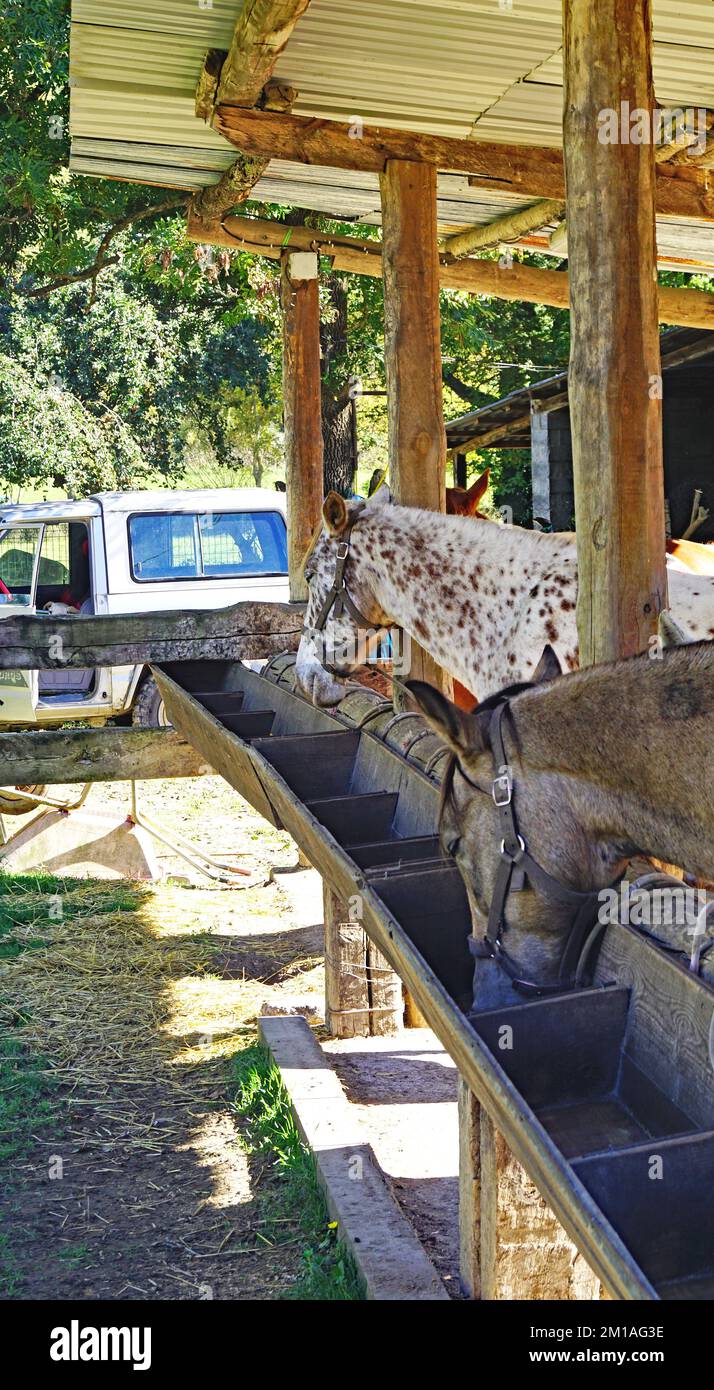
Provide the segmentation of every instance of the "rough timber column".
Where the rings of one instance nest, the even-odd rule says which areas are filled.
[[[651,0],[564,0],[564,51],[565,85],[564,133],[571,310],[570,394],[579,570],[578,619],[581,665],[611,660],[643,651],[657,628],[658,611],[666,604],[665,531],[655,225],[655,150],[651,139],[635,144],[630,126],[650,124],[653,108]],[[607,132],[616,142],[602,143]]]
[[[385,358],[388,406],[391,485],[400,504],[444,511],[446,444],[443,415],[439,298],[439,270],[436,210],[436,168],[430,165],[407,160],[388,160],[381,182],[385,332]],[[444,687],[444,674],[433,660],[412,643],[411,676]]]
[[[281,295],[283,338],[283,377],[289,574],[291,600],[299,600],[307,597],[302,571],[302,561],[320,514],[323,496],[323,450],[321,420],[320,353],[320,316],[317,254],[309,252],[283,253],[281,260]]]

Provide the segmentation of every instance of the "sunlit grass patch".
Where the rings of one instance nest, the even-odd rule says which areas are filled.
[[[322,1301],[355,1301],[364,1297],[360,1279],[349,1254],[337,1238],[336,1223],[331,1222],[317,1176],[313,1156],[301,1140],[279,1072],[263,1047],[256,1045],[246,1049],[236,1057],[234,1064],[237,1087],[235,1099],[236,1108],[248,1123],[243,1137],[249,1152],[262,1155],[280,1179],[271,1192],[271,1212],[277,1217],[274,1239],[279,1240],[280,1222],[291,1217],[303,1239],[301,1276],[283,1298]]]

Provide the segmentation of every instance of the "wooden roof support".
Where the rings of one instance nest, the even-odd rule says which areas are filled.
[[[269,161],[247,155],[241,155],[224,173],[216,184],[206,186],[192,198],[189,210],[191,215],[198,217],[213,218],[220,218],[224,213],[246,201],[250,196],[255,185],[264,173]]]
[[[217,101],[228,101],[247,107],[266,104],[262,100],[264,89],[271,79],[275,65],[297,22],[309,5],[310,0],[244,0],[234,31],[229,52],[211,48],[206,55],[196,89],[195,116],[210,123]]]
[[[596,8],[587,0],[564,0],[564,142],[568,189],[569,260],[572,292],[570,390],[579,574],[578,619],[581,665],[610,661],[646,650],[667,597],[662,439],[662,385],[657,301],[655,217],[655,165],[653,144],[601,144],[598,139],[598,111],[629,107],[653,111],[651,0],[601,0]]]
[[[389,160],[381,180],[384,253],[385,370],[387,387],[390,477],[396,500],[403,505],[445,511],[446,444],[443,414],[437,234],[436,167],[406,160]],[[410,677],[427,681],[451,693],[451,681],[430,656],[412,643]]]
[[[221,71],[217,97],[219,102],[230,101],[251,108],[257,104],[265,85],[272,76],[276,61],[287,43],[298,21],[308,7],[310,0],[245,0],[236,23],[230,49]]]
[[[303,573],[303,560],[320,514],[323,497],[323,442],[321,421],[320,313],[318,271],[318,259],[308,251],[296,252],[285,250],[281,258],[281,297],[283,340],[283,383],[288,539],[288,562],[291,600],[307,598],[307,588]]]
[[[565,202],[560,200],[541,200],[527,207],[511,212],[485,225],[476,226],[443,239],[440,245],[442,253],[455,259],[468,255],[474,251],[491,248],[507,242],[515,241],[526,234],[562,218],[565,212]]]
[[[439,169],[469,174],[471,184],[543,199],[564,200],[565,184],[562,153],[559,149],[463,139],[382,127],[364,126],[283,113],[246,109],[238,105],[219,103],[214,114],[213,127],[241,151],[254,156],[287,160],[306,164],[382,173],[389,159],[423,162]],[[710,188],[706,170],[691,165],[677,166],[667,162],[657,166],[657,212],[666,215],[714,221],[714,191]]]
[[[241,153],[216,184],[206,186],[194,196],[189,207],[189,218],[194,217],[211,219],[220,217],[249,198],[255,185],[263,175],[270,161],[264,157],[255,157]],[[297,94],[293,88],[270,80],[263,90],[261,101],[264,109],[282,112],[290,111]],[[198,108],[207,99],[200,80],[196,98],[196,115],[205,113]],[[212,106],[205,118],[210,121]]]
[[[206,244],[219,245],[279,260],[282,248],[312,249],[329,258],[335,270],[379,277],[382,273],[382,244],[378,241],[325,233],[307,227],[292,227],[265,219],[228,216],[220,220],[203,220],[193,211],[189,214],[188,233],[191,239]],[[460,289],[468,293],[489,295],[510,300],[547,304],[553,307],[570,308],[569,277],[566,272],[533,267],[514,262],[509,269],[492,260],[464,259],[452,264],[441,261],[438,272],[441,289]],[[663,323],[714,331],[714,294],[692,289],[659,286],[659,321]]]

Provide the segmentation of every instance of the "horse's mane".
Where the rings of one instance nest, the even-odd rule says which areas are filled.
[[[305,551],[299,569],[303,574],[314,551],[323,529],[323,518],[320,516],[313,530],[312,534]]]

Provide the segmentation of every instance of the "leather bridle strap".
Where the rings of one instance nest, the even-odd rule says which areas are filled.
[[[322,632],[333,609],[337,618],[346,610],[359,628],[385,632],[389,630],[389,626],[373,624],[359,609],[353,601],[346,586],[345,571],[350,552],[350,542],[353,522],[344,534],[344,538],[337,547],[335,570],[331,586],[328,592],[312,629],[313,632]]]
[[[562,992],[565,982],[562,977],[566,963],[581,946],[584,934],[593,923],[593,909],[599,898],[599,890],[582,892],[569,888],[551,875],[531,856],[519,831],[513,796],[513,780],[506,754],[503,725],[510,704],[507,697],[493,707],[489,730],[489,738],[496,765],[492,789],[493,800],[497,808],[502,835],[499,866],[490,907],[486,934],[482,941],[472,938],[469,943],[472,954],[480,958],[493,958],[512,979],[515,988],[523,993],[543,995],[549,993]],[[521,979],[516,964],[511,959],[502,941],[507,903],[510,892],[523,891],[527,881],[552,899],[575,909],[575,917],[561,963],[561,982],[548,986]],[[463,775],[470,781],[467,774],[460,768]]]

